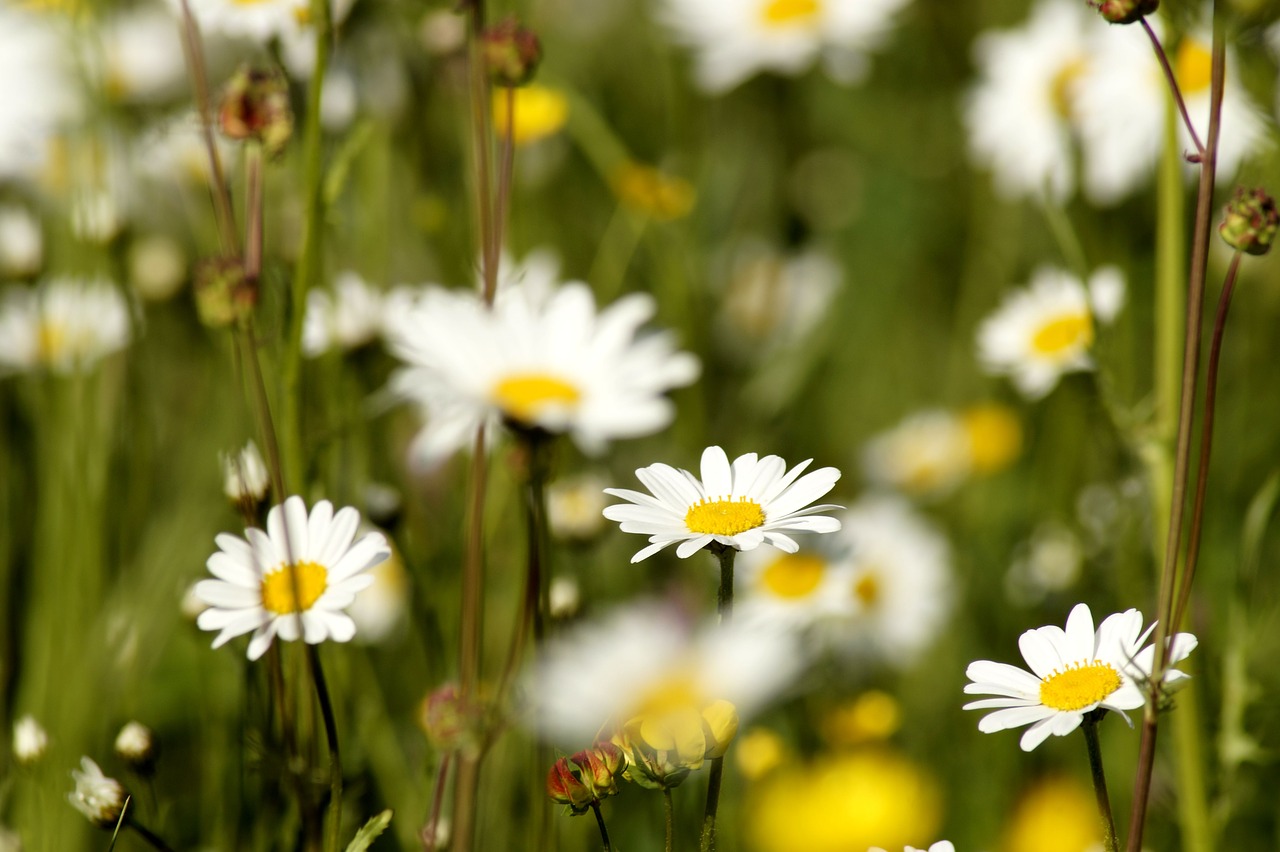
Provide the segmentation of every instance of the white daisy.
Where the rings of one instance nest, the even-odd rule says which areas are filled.
[[[753,452],[738,457],[731,465],[723,449],[715,445],[704,450],[701,460],[701,481],[691,473],[660,463],[636,470],[636,475],[652,494],[623,489],[604,489],[607,493],[629,502],[606,507],[603,516],[620,523],[621,531],[648,535],[650,544],[631,557],[632,564],[678,542],[677,556],[685,559],[712,542],[739,550],[752,550],[764,542],[790,553],[799,549],[787,532],[833,533],[841,528],[839,520],[816,513],[841,507],[809,504],[828,493],[840,477],[840,471],[830,466],[802,475],[812,458],[787,470],[784,460],[774,454],[760,458]]]
[[[12,4],[0,4],[0,80],[5,81],[0,96],[0,177],[34,177],[47,160],[52,136],[77,117],[83,104],[77,87],[64,32],[59,31],[58,26],[70,22],[56,14],[35,14]]]
[[[37,273],[43,263],[44,250],[43,237],[40,220],[23,206],[9,204],[0,207],[0,276],[8,278],[22,278]]]
[[[1109,319],[1098,307],[1113,309],[1122,301],[1123,281],[1118,270],[1108,267],[1100,268],[1090,279],[1088,288],[1070,273],[1046,267],[1036,270],[1028,287],[1007,295],[998,310],[982,323],[978,333],[978,357],[987,373],[1008,375],[1021,393],[1029,399],[1041,398],[1051,391],[1064,373],[1092,370],[1094,365],[1091,353],[1095,335],[1095,321]]]
[[[591,540],[602,531],[604,524],[602,513],[606,504],[605,488],[608,483],[601,472],[591,471],[555,481],[547,488],[546,501],[547,520],[550,532],[556,539],[581,542]]]
[[[181,39],[177,37],[178,23],[170,12],[160,6],[145,6],[128,9],[105,19],[101,31],[101,66],[98,70],[99,83],[109,97],[126,101],[149,103],[165,100],[181,93],[186,79],[186,65]]]
[[[119,289],[103,279],[58,278],[50,281],[37,288],[10,287],[0,295],[0,372],[45,369],[64,374],[88,368],[104,357],[124,347],[130,340],[130,321],[127,303]]]
[[[48,734],[40,723],[32,715],[28,714],[21,717],[13,724],[12,754],[18,764],[31,764],[37,762],[46,752],[49,742]]]
[[[881,44],[892,25],[894,17],[908,0],[664,0],[658,15],[673,31],[678,40],[697,50],[696,80],[702,89],[713,94],[728,91],[760,71],[769,71],[789,75],[800,74],[821,57],[830,75],[842,82],[858,81],[866,72],[869,61],[868,54]]]
[[[1113,710],[1128,719],[1126,712],[1143,706],[1154,660],[1155,645],[1142,647],[1155,625],[1143,630],[1143,615],[1134,608],[1106,617],[1095,633],[1093,617],[1087,604],[1077,604],[1068,616],[1065,630],[1052,625],[1026,631],[1018,643],[1031,672],[1006,664],[983,660],[972,663],[965,672],[972,682],[965,686],[965,694],[998,695],[965,704],[964,709],[997,709],[979,721],[979,730],[988,733],[1031,724],[1019,742],[1023,751],[1031,751],[1050,735],[1065,736],[1081,725],[1085,714],[1099,708]],[[1184,660],[1197,645],[1196,636],[1181,632],[1169,640],[1169,665]],[[1170,667],[1163,681],[1170,685],[1188,676]]]
[[[319,501],[309,514],[301,497],[293,496],[268,512],[266,532],[252,527],[246,530],[246,540],[223,532],[215,538],[220,550],[209,558],[207,566],[217,579],[200,581],[194,591],[210,608],[201,613],[196,623],[203,630],[220,631],[212,643],[215,649],[238,635],[253,632],[248,648],[248,659],[257,660],[267,649],[276,635],[287,642],[301,638],[313,645],[330,638],[341,643],[350,640],[357,630],[354,621],[343,612],[374,579],[367,570],[391,556],[383,535],[370,532],[352,544],[359,522],[359,512],[347,506],[335,514],[329,501]]]
[[[657,310],[653,298],[643,294],[628,295],[598,313],[589,287],[577,281],[549,290],[533,279],[500,290],[495,306],[488,310],[476,293],[429,288],[409,307],[388,318],[387,334],[392,351],[409,364],[392,377],[392,388],[427,411],[427,425],[415,441],[414,457],[429,466],[467,443],[481,422],[503,420],[518,428],[570,435],[585,452],[600,453],[610,440],[648,435],[666,426],[674,417],[674,408],[664,394],[668,389],[689,384],[698,375],[698,361],[691,355],[676,351],[672,336],[665,333],[639,334],[639,329]]]
[[[971,152],[980,165],[991,169],[997,190],[1007,197],[1046,196],[1059,202],[1069,196],[1075,185],[1072,144],[1072,123],[1079,77],[1090,64],[1086,35],[1097,22],[1085,3],[1068,0],[1040,0],[1021,29],[984,33],[975,41],[973,53],[981,78],[966,100],[964,118],[969,132]]]
[[[333,290],[313,289],[308,293],[302,343],[304,353],[311,357],[320,355],[332,348],[347,350],[355,349],[373,340],[381,331],[385,305],[380,293],[369,285],[356,273],[348,271],[337,274]]]
[[[890,430],[874,436],[865,446],[861,455],[863,468],[871,482],[892,487],[913,495],[941,496],[950,492],[968,476],[971,468],[971,442],[963,421],[951,412],[941,409],[931,409],[912,414]]]
[[[357,628],[356,641],[361,644],[380,644],[391,638],[405,621],[411,592],[409,576],[399,555],[393,549],[392,556],[370,570],[374,582],[352,604],[348,611]]]
[[[76,785],[75,790],[67,794],[69,802],[92,823],[99,828],[114,828],[122,815],[129,794],[117,780],[107,777],[93,760],[86,756],[81,758],[81,769],[71,773]]]
[[[796,631],[806,631],[817,625],[831,625],[833,630],[852,616],[854,600],[850,593],[850,556],[844,535],[834,535],[812,540],[814,546],[806,546],[793,553],[781,552],[771,548],[760,548],[740,554],[735,564],[735,620]]]

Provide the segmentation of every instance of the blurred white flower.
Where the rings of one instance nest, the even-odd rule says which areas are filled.
[[[944,409],[930,409],[913,414],[891,429],[875,436],[866,443],[861,455],[863,468],[872,483],[889,486],[912,495],[939,496],[949,493],[968,476],[971,468],[970,442],[967,430],[959,417]]]
[[[1084,555],[1079,539],[1069,528],[1057,523],[1045,523],[1036,528],[1030,539],[1021,546],[1005,578],[1006,590],[1013,601],[1023,605],[1039,603],[1051,594],[1067,590],[1079,579]]]
[[[153,181],[168,184],[191,184],[206,185],[212,183],[208,154],[198,116],[193,113],[181,115],[158,125],[143,133],[136,147],[132,171]],[[231,155],[233,150],[231,143],[215,131],[213,141],[225,173],[233,174],[237,158]]]
[[[503,420],[518,428],[570,435],[585,452],[599,453],[610,440],[648,435],[668,425],[675,413],[665,391],[691,383],[700,370],[696,357],[676,350],[671,334],[639,332],[656,310],[656,302],[645,294],[631,294],[598,312],[590,288],[577,281],[550,290],[535,280],[528,280],[499,290],[496,304],[489,310],[476,293],[429,287],[406,308],[388,316],[387,335],[392,352],[408,364],[392,376],[391,388],[427,411],[427,424],[414,443],[413,456],[428,467],[468,443],[481,422]]]
[[[97,764],[86,756],[81,758],[81,769],[71,771],[77,788],[67,795],[70,803],[97,827],[106,829],[115,827],[123,812],[128,795],[124,787],[117,780],[105,776]]]
[[[115,753],[130,766],[145,773],[152,769],[158,754],[158,748],[156,736],[150,728],[137,721],[130,721],[124,725],[117,735],[114,745]]]
[[[904,852],[955,852],[955,846],[949,841],[940,841],[933,844],[927,849],[918,849],[909,845],[904,848]],[[879,847],[873,847],[867,852],[885,852],[887,851]]]
[[[314,42],[313,29],[310,25],[310,0],[210,0],[189,0],[192,12],[204,32],[248,39],[262,43],[278,38],[285,41],[286,53],[289,48],[288,42],[304,42],[309,38]],[[331,13],[335,22],[342,22],[355,0],[331,0]],[[169,0],[170,6],[180,12],[181,6],[179,0]],[[308,66],[296,76],[305,76],[310,72]],[[294,50],[301,54],[302,48],[295,45]]]
[[[607,503],[607,496],[604,490],[609,484],[600,472],[591,472],[555,481],[547,488],[546,501],[547,520],[551,534],[558,539],[576,541],[588,540],[598,535],[604,526],[605,519],[602,513]]]
[[[43,236],[39,219],[23,206],[11,205],[0,206],[0,277],[22,278],[37,273],[43,262]]]
[[[0,178],[34,178],[46,163],[50,152],[50,139],[79,115],[82,105],[72,66],[72,54],[67,41],[70,37],[70,20],[58,15],[33,13],[13,4],[2,4],[0,8],[0,80],[5,81],[0,91]]]
[[[743,623],[802,631],[830,619],[850,617],[852,610],[852,597],[849,593],[849,567],[847,558],[832,536],[821,539],[813,546],[791,553],[762,548],[742,553],[735,563],[735,618]]]
[[[77,238],[90,243],[103,244],[108,243],[118,236],[123,226],[123,213],[120,203],[112,190],[104,188],[80,190],[74,196],[70,213],[70,223],[72,232]]]
[[[737,258],[722,299],[717,324],[722,341],[742,354],[755,358],[766,358],[778,350],[795,347],[804,341],[825,316],[842,283],[843,275],[839,264],[825,251],[812,248],[786,258],[763,246],[750,246]]]
[[[177,36],[179,23],[171,13],[158,5],[134,6],[107,17],[100,30],[101,66],[98,70],[99,82],[109,97],[124,101],[149,103],[176,96],[183,91],[187,73],[181,39]]]
[[[548,589],[548,611],[553,619],[568,619],[577,615],[581,605],[581,590],[577,581],[572,577],[561,575],[553,578]]]
[[[149,301],[163,301],[173,297],[185,282],[187,270],[187,259],[179,242],[159,234],[146,234],[135,239],[129,247],[127,258],[130,287],[142,298]]]
[[[345,350],[355,349],[375,339],[383,329],[384,305],[380,292],[369,286],[357,273],[346,271],[337,275],[332,290],[317,288],[308,293],[303,335],[303,350],[311,358],[335,348]]]
[[[787,533],[801,532],[830,533],[840,529],[839,520],[816,513],[841,507],[827,504],[810,505],[829,492],[841,475],[835,467],[822,468],[801,476],[812,458],[787,469],[782,457],[747,453],[730,462],[723,449],[715,445],[702,451],[700,480],[691,473],[659,462],[636,471],[636,475],[652,494],[611,487],[604,492],[628,502],[607,507],[603,516],[619,523],[622,532],[648,535],[649,545],[633,555],[631,563],[638,562],[673,544],[678,544],[676,554],[683,559],[714,543],[745,552],[766,543],[787,552],[795,552],[799,547]]]
[[[47,750],[49,739],[46,731],[34,717],[28,714],[18,719],[14,724],[13,732],[12,751],[15,760],[20,764],[31,764],[37,762]]]
[[[766,71],[789,75],[800,74],[821,58],[829,74],[839,82],[857,82],[867,73],[870,53],[880,46],[893,25],[894,17],[908,0],[663,0],[658,16],[672,30],[675,38],[696,51],[696,82],[705,91],[718,94],[733,88],[757,73]]]
[[[239,453],[220,456],[224,475],[224,493],[233,502],[246,502],[253,504],[265,499],[270,485],[269,473],[262,456],[255,443],[251,439]]]
[[[1113,267],[1102,267],[1091,276],[1088,288],[1071,274],[1045,266],[1035,272],[1028,287],[1008,294],[996,312],[982,323],[978,333],[978,354],[983,367],[988,373],[1009,376],[1020,392],[1029,399],[1037,399],[1049,394],[1064,373],[1093,370],[1094,364],[1091,353],[1095,335],[1095,319],[1102,319],[1091,298],[1091,292],[1103,293],[1109,309],[1122,300],[1123,280]]]
[[[0,372],[45,369],[66,373],[89,368],[100,359],[126,346],[130,337],[130,321],[127,303],[117,287],[102,279],[52,279],[38,288],[10,287],[0,294]]]
[[[979,721],[979,730],[986,733],[1030,725],[1019,742],[1023,751],[1031,751],[1050,735],[1065,736],[1081,725],[1085,714],[1099,708],[1117,711],[1128,721],[1125,711],[1142,707],[1147,697],[1143,685],[1151,677],[1155,646],[1141,647],[1156,625],[1143,629],[1143,615],[1134,608],[1106,617],[1095,633],[1093,616],[1087,604],[1077,604],[1068,616],[1065,631],[1053,625],[1026,631],[1019,640],[1020,650],[1031,672],[1003,663],[982,660],[970,664],[966,673],[971,682],[964,689],[965,694],[998,695],[965,704],[964,709],[995,709]],[[1181,632],[1169,638],[1168,662],[1171,667],[1187,657],[1198,644],[1195,635]],[[1163,681],[1170,685],[1188,677],[1184,673],[1169,667]]]
[[[397,550],[389,545],[392,554],[389,558],[370,569],[368,573],[374,578],[372,584],[360,594],[348,608],[347,613],[356,624],[355,641],[360,644],[380,644],[392,636],[404,621],[408,611],[410,591],[410,579]]]

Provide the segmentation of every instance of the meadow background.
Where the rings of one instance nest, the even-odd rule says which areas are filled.
[[[897,13],[862,82],[842,85],[815,66],[789,77],[764,72],[721,94],[694,85],[691,54],[656,17],[656,1],[539,0],[488,4],[491,20],[512,12],[539,35],[545,55],[535,80],[566,98],[564,126],[515,150],[506,258],[553,254],[563,279],[589,281],[601,306],[635,290],[657,298],[657,318],[703,366],[698,382],[670,394],[678,413],[669,428],[589,457],[564,440],[554,450],[552,482],[590,472],[606,485],[635,489],[634,469],[659,461],[694,470],[706,445],[841,468],[831,501],[849,506],[877,489],[862,465],[867,442],[920,410],[998,403],[1015,419],[1022,438],[1005,468],[910,501],[947,540],[954,598],[920,654],[825,655],[740,732],[764,726],[785,746],[780,772],[854,750],[903,760],[938,793],[921,808],[881,814],[887,844],[951,839],[959,850],[1082,852],[1090,844],[1088,768],[1076,738],[1054,738],[1027,755],[1012,732],[985,736],[962,708],[965,665],[978,658],[1018,663],[1016,637],[1088,601],[1096,615],[1155,606],[1155,546],[1168,501],[1145,461],[1170,441],[1155,385],[1157,191],[1151,179],[1116,204],[1095,205],[1074,192],[1061,204],[1003,196],[971,154],[962,106],[977,80],[974,45],[979,32],[1021,25],[1030,9],[1022,0],[914,1]],[[221,532],[244,529],[224,491],[221,458],[257,436],[243,365],[227,331],[202,324],[190,286],[195,262],[216,252],[217,234],[204,173],[155,154],[154,133],[192,110],[175,20],[125,50],[156,63],[132,79],[103,64],[115,22],[168,7],[108,0],[0,3],[0,12],[44,18],[63,41],[82,101],[49,128],[40,165],[0,169],[0,205],[35,217],[42,247],[33,263],[5,262],[0,282],[23,289],[60,276],[105,276],[128,298],[128,347],[74,370],[6,366],[0,390],[0,731],[30,713],[50,736],[39,759],[20,763],[6,735],[0,749],[0,850],[104,850],[112,842],[67,803],[71,771],[86,754],[133,791],[140,818],[176,849],[295,849],[299,818],[271,735],[263,666],[244,660],[242,639],[214,652],[185,602]],[[1187,625],[1201,645],[1183,668],[1195,676],[1163,723],[1146,847],[1153,849],[1280,849],[1276,761],[1279,539],[1269,523],[1280,488],[1280,412],[1275,377],[1280,268],[1270,256],[1244,262],[1224,350],[1201,568]],[[389,536],[404,574],[392,583],[391,629],[379,641],[321,645],[343,744],[345,835],[386,807],[396,815],[373,849],[419,849],[441,754],[422,733],[419,708],[427,694],[455,678],[468,454],[427,470],[407,456],[421,417],[384,390],[397,362],[377,339],[303,360],[299,392],[303,496],[356,507]],[[463,17],[441,3],[358,0],[341,23],[333,61],[351,98],[323,131],[322,287],[349,269],[380,293],[402,284],[471,288],[478,277]],[[1046,398],[1028,401],[976,359],[977,327],[1040,265],[1074,266],[1066,221],[1090,270],[1112,263],[1127,279],[1126,304],[1095,345],[1096,371],[1067,375]],[[553,536],[550,571],[576,582],[581,604],[552,628],[557,634],[628,601],[658,596],[710,614],[716,589],[713,559],[663,554],[629,565],[639,540],[602,521],[572,542]],[[277,410],[301,229],[308,78],[302,73],[289,86],[298,129],[266,173],[265,254],[255,326],[269,397]],[[530,732],[512,725],[483,763],[477,850],[527,849],[537,820],[551,820],[557,850],[600,848],[591,817],[570,818],[543,796]],[[508,441],[493,452],[486,517],[485,672],[491,679],[507,649],[525,564],[517,460]],[[1276,9],[1244,0],[1222,4],[1243,85],[1263,116],[1265,138],[1237,173],[1220,175],[1217,211],[1236,184],[1279,187],[1276,54],[1267,47]],[[811,250],[828,258],[829,300],[806,318],[734,300],[750,251],[780,261]],[[720,849],[826,849],[815,841],[780,845],[751,831],[749,815],[768,794],[768,773],[741,765],[732,748],[726,761]],[[603,806],[618,850],[662,848],[659,797],[628,785]],[[1116,718],[1101,729],[1112,795],[1123,835],[1139,737]],[[281,44],[209,35],[210,83],[219,88],[242,59],[275,60]],[[152,779],[134,776],[111,748],[128,720],[150,726],[162,746]],[[660,168],[676,201],[655,206],[619,190],[615,169],[628,157]],[[694,848],[706,770],[675,790],[681,848]],[[39,85],[0,58],[0,112]],[[893,710],[883,724],[833,723],[870,692]],[[1200,6],[1168,0],[1159,14],[1170,33],[1192,26]],[[243,204],[243,155],[230,142],[224,152],[238,212]],[[106,197],[110,215],[100,228],[72,222],[87,200]],[[1210,259],[1210,306],[1230,255],[1218,245]],[[317,766],[325,753],[313,709],[302,714]],[[857,803],[835,799],[822,819],[853,821]],[[1064,797],[1037,812],[1026,804],[1038,789]],[[302,677],[302,655],[285,646],[285,673]],[[1189,233],[1193,183],[1187,179],[1182,222]],[[116,849],[147,848],[126,832]],[[774,281],[784,306],[799,298]]]

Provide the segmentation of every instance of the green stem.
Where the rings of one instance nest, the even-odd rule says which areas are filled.
[[[1085,736],[1090,767],[1097,805],[1104,835],[1104,852],[1118,852],[1118,843],[1112,811],[1108,794],[1097,729],[1098,722],[1106,711],[1095,710],[1086,714],[1081,728]]]
[[[674,810],[673,806],[672,793],[670,787],[663,787],[665,826],[665,852],[673,852],[674,846]]]
[[[127,825],[131,828],[154,849],[158,852],[173,852],[172,848],[162,839],[156,834],[135,819],[130,818]]]
[[[717,608],[719,619],[722,624],[731,622],[733,611],[734,581],[734,563],[737,551],[734,547],[717,544],[713,544],[711,548],[719,563],[720,571],[720,582],[718,591]]]
[[[602,840],[603,848],[603,852],[611,852],[612,849],[606,825],[598,801],[592,800],[591,806],[595,816]]]
[[[700,845],[701,852],[710,852],[715,849],[715,836],[718,805],[722,783],[724,757],[713,758],[709,771],[708,789]],[[720,581],[717,606],[720,623],[725,624],[732,620],[734,585],[734,563],[737,552],[736,548],[716,543],[710,548],[717,558],[720,566]]]
[[[330,799],[328,815],[328,849],[332,852],[337,852],[341,843],[341,820],[343,781],[339,743],[336,722],[330,696],[316,646],[307,644],[308,665],[322,715],[325,731],[329,760]]]

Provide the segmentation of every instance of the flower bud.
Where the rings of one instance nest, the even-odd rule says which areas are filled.
[[[519,26],[515,18],[510,17],[485,29],[481,36],[481,49],[493,84],[506,87],[518,87],[532,79],[541,58],[541,46],[537,37],[532,31]]]
[[[115,753],[135,771],[144,777],[152,774],[159,755],[159,745],[153,731],[146,726],[136,721],[130,721],[121,729],[114,743]]]
[[[474,711],[464,700],[456,684],[450,683],[437,688],[425,698],[420,707],[419,722],[430,744],[441,751],[454,751],[472,743],[475,724]]]
[[[1223,239],[1235,249],[1254,255],[1262,255],[1268,252],[1280,228],[1280,216],[1273,198],[1260,188],[1250,190],[1240,187],[1226,207],[1223,220],[1219,227],[1219,232]]]
[[[198,312],[202,322],[211,328],[224,328],[244,320],[250,316],[257,301],[257,289],[246,280],[243,265],[239,258],[229,257],[216,257],[202,260],[196,268],[194,280],[194,291]]]
[[[12,749],[15,760],[20,764],[32,764],[40,760],[47,749],[48,743],[48,736],[45,730],[33,716],[25,715],[14,724]]]
[[[584,814],[590,806],[618,792],[616,778],[625,761],[621,748],[610,742],[598,742],[593,746],[566,758],[561,758],[555,762],[547,777],[547,791],[550,798],[555,802],[567,805],[572,815]]]
[[[240,68],[226,85],[221,100],[218,117],[221,132],[230,139],[256,141],[262,144],[269,156],[275,156],[282,150],[292,134],[293,120],[286,77],[277,69],[256,68],[246,65]]]
[[[554,802],[566,805],[574,816],[585,813],[593,802],[597,801],[588,786],[579,776],[579,771],[569,758],[560,758],[553,765],[547,776],[547,794]]]
[[[1137,22],[1147,15],[1155,12],[1159,5],[1159,0],[1089,0],[1089,5],[1097,10],[1104,19],[1113,24],[1128,24]]]
[[[243,449],[233,454],[220,456],[224,475],[223,490],[228,499],[250,515],[254,514],[259,506],[266,500],[270,484],[269,473],[261,453],[251,439]]]
[[[70,803],[97,827],[105,829],[114,828],[120,820],[128,795],[126,789],[116,780],[105,776],[96,763],[87,757],[82,757],[80,771],[71,771],[77,788],[67,796]]]

